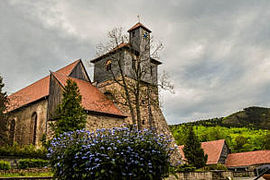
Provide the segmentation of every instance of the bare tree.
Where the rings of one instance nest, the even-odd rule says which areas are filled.
[[[141,129],[141,105],[147,106],[149,114],[149,124],[150,128],[153,128],[152,119],[152,112],[151,105],[155,107],[159,108],[158,95],[158,87],[161,87],[163,89],[173,91],[173,86],[168,79],[168,74],[164,72],[159,79],[159,83],[156,82],[155,86],[145,80],[152,75],[152,69],[150,59],[151,58],[159,59],[160,52],[163,48],[163,44],[159,42],[155,42],[153,36],[149,38],[150,43],[146,43],[143,48],[141,44],[133,44],[133,46],[140,46],[141,49],[138,53],[135,49],[128,41],[128,36],[123,32],[123,28],[114,28],[112,31],[108,32],[108,41],[104,43],[99,43],[96,48],[96,55],[99,56],[112,52],[110,56],[111,62],[109,69],[114,81],[121,87],[124,89],[124,90],[121,96],[124,100],[123,102],[117,102],[127,106],[128,106],[133,124],[137,124],[138,129]],[[132,64],[130,69],[128,69],[130,76],[127,76],[126,69],[125,69],[128,62]],[[125,51],[117,50],[127,46],[127,50]],[[128,53],[129,61],[123,61]]]

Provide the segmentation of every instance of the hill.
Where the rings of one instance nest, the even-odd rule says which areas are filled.
[[[185,123],[183,124],[190,125],[202,125],[208,127],[214,126],[233,127],[244,127],[258,129],[270,129],[270,108],[260,107],[254,107],[256,106],[252,107],[245,108],[241,111],[232,114],[226,117],[216,118],[205,120],[201,120],[193,122]]]
[[[190,125],[194,127],[193,128],[200,141],[201,142],[222,139],[226,139],[226,141],[233,153],[234,152],[239,152],[259,150],[266,149],[270,149],[270,108],[258,107],[249,107],[237,112],[232,114],[226,117],[217,118],[186,123],[175,125],[171,125],[170,128],[175,139],[178,145],[183,145],[186,139],[187,129],[186,125]]]

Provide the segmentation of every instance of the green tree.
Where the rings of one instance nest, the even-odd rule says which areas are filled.
[[[263,143],[263,147],[261,148],[265,149],[270,150],[270,132],[269,132],[264,136]]]
[[[207,161],[208,156],[204,154],[204,152],[202,148],[201,149],[201,144],[198,139],[198,138],[195,134],[191,125],[188,129],[189,129],[186,141],[184,145],[183,152],[184,150],[185,158],[189,161],[187,162],[197,168],[200,168],[205,166]]]
[[[78,130],[76,129],[81,129],[85,128],[86,120],[86,114],[82,106],[81,105],[82,98],[80,94],[79,89],[76,83],[69,79],[66,82],[66,86],[64,87],[62,103],[58,105],[54,116],[55,122],[52,126],[53,129],[56,136],[64,132]]]
[[[240,152],[245,151],[244,148],[244,146],[248,143],[248,139],[245,137],[241,135],[237,136],[235,139],[235,143],[234,150],[237,150],[235,151]]]
[[[3,79],[0,75],[0,122],[1,126],[0,127],[0,145],[6,144],[8,141],[7,133],[8,127],[7,129],[8,124],[8,120],[7,115],[5,112],[7,109],[7,105],[8,101],[7,94],[8,93],[4,92],[3,91],[4,86]]]

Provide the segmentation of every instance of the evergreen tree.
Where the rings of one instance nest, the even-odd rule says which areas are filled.
[[[5,112],[7,108],[8,99],[7,97],[7,93],[5,92],[3,92],[4,82],[3,84],[3,79],[0,75],[0,145],[7,144],[8,140],[7,133],[8,127],[7,129],[8,124],[8,120],[7,116]]]
[[[58,106],[55,113],[55,117],[54,119],[56,120],[54,124],[52,124],[52,127],[56,136],[64,132],[78,130],[76,129],[81,129],[85,128],[86,120],[86,114],[82,106],[81,105],[82,98],[80,94],[79,89],[76,83],[72,80],[68,79],[64,88],[63,95],[62,103],[58,105]]]
[[[188,132],[187,138],[185,143],[184,146],[183,150],[185,155],[185,158],[189,161],[187,162],[197,168],[200,168],[205,166],[207,161],[208,156],[203,154],[205,153],[204,152],[202,148],[201,149],[201,144],[198,139],[198,138],[195,134],[192,126],[190,126]]]

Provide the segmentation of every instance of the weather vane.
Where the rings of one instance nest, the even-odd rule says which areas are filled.
[[[139,14],[137,15],[138,21],[139,23],[140,21],[140,15]]]

